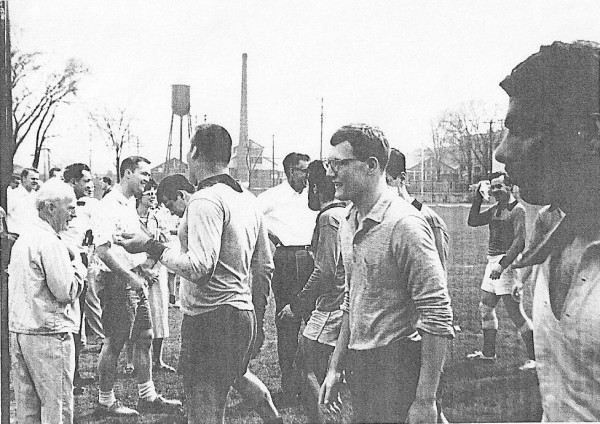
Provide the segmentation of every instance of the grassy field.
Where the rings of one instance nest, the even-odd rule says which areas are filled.
[[[540,419],[540,409],[535,374],[517,370],[526,358],[525,349],[502,305],[498,309],[500,328],[498,335],[498,362],[491,364],[475,364],[464,359],[466,354],[482,345],[478,307],[480,282],[485,266],[487,243],[487,228],[471,229],[466,226],[467,206],[460,205],[434,207],[447,223],[451,238],[451,252],[449,264],[449,286],[455,314],[455,323],[461,329],[452,343],[443,381],[444,393],[443,403],[446,416],[452,422],[520,422]],[[276,351],[276,338],[273,317],[273,306],[271,301],[266,320],[266,340],[261,353],[251,364],[251,369],[262,379],[273,393],[279,390],[279,374]],[[86,386],[84,395],[76,397],[76,416],[79,422],[117,423],[122,422],[171,423],[186,422],[180,417],[144,415],[138,419],[122,420],[113,419],[95,420],[93,413],[98,394],[97,383]],[[244,404],[236,393],[231,392],[226,416],[227,422],[236,423],[261,422],[260,418]],[[165,343],[165,361],[176,366],[178,361],[180,312],[176,309],[170,309],[171,336]],[[156,388],[166,396],[182,398],[183,393],[180,379],[177,375],[158,374],[155,378]],[[135,380],[120,373],[116,389],[117,397],[127,405],[134,406],[137,400],[137,388]],[[279,405],[286,423],[308,423],[304,409],[298,404]],[[83,377],[94,377],[97,358],[96,353],[83,353],[82,358]],[[125,368],[122,357],[119,370]],[[527,296],[526,303],[531,301]]]

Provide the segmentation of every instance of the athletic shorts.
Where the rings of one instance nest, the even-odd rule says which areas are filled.
[[[138,291],[124,288],[123,284],[117,280],[114,273],[102,272],[98,277],[101,281],[102,288],[98,295],[101,301],[102,313],[102,323],[106,337],[121,339],[130,339],[135,340],[139,339],[142,333],[152,332],[152,323],[147,298],[143,291]]]
[[[491,271],[493,266],[499,263],[504,255],[496,255],[494,256],[488,256],[488,262],[485,271],[481,287],[482,290],[497,295],[502,295],[511,294],[513,284],[517,279],[517,271],[509,267],[502,272],[499,279],[494,280],[490,278]]]
[[[338,338],[341,326],[343,311],[339,310],[328,312],[313,310],[303,332],[303,336],[310,340],[330,346],[335,346]]]
[[[237,378],[242,376],[246,371],[250,360],[256,331],[256,323],[254,311],[240,310],[230,305],[223,305],[212,311],[195,315],[183,315],[181,327],[181,349],[178,372],[183,376],[184,389],[193,387],[200,382],[210,382],[216,386],[225,389],[231,387]]]

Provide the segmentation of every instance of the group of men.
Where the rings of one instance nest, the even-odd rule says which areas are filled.
[[[439,382],[448,342],[455,335],[447,281],[448,232],[441,218],[411,197],[406,190],[404,160],[378,128],[362,124],[345,125],[332,134],[328,159],[311,163],[307,155],[292,153],[284,162],[287,181],[255,198],[227,173],[232,144],[230,134],[219,125],[205,124],[196,128],[188,155],[191,187],[179,178],[166,178],[160,200],[182,217],[179,229],[180,249],[175,249],[141,231],[133,200],[142,193],[150,178],[149,162],[140,156],[124,160],[120,170],[121,182],[98,204],[103,216],[92,237],[102,266],[104,343],[100,357],[99,409],[103,414],[134,415],[138,412],[117,402],[113,390],[117,357],[127,337],[135,339],[140,410],[177,411],[181,403],[157,395],[149,363],[152,334],[144,289],[148,281],[137,270],[142,263],[159,263],[183,278],[180,291],[182,319],[180,363],[189,423],[223,422],[228,391],[234,387],[253,404],[266,422],[283,422],[267,388],[247,367],[256,351],[270,285],[275,296],[278,351],[284,393],[294,397],[305,384],[317,420],[340,411],[339,390],[344,380],[348,383],[355,422],[436,422],[444,419],[439,408]],[[499,203],[481,213],[482,196],[476,192],[468,225],[490,225],[489,253],[480,306],[484,339],[483,350],[472,355],[472,359],[494,360],[497,323],[494,309],[500,297],[520,330],[531,360],[535,357],[545,421],[598,421],[600,321],[596,309],[600,295],[598,254],[600,195],[593,187],[600,172],[600,46],[591,42],[556,43],[525,60],[501,84],[511,99],[505,124],[509,131],[496,153],[525,202],[552,206],[542,211],[529,246],[525,248],[523,210],[511,195],[506,175],[492,177],[492,193]],[[37,214],[15,242],[9,272],[11,344],[18,422],[55,421],[72,422],[72,380],[74,361],[72,334],[79,332],[78,301],[88,271],[62,238],[77,205],[76,182],[65,169],[65,181],[46,182],[35,198]],[[516,267],[537,266],[532,327],[521,314],[506,285]],[[303,318],[307,323],[298,349],[298,334]]]

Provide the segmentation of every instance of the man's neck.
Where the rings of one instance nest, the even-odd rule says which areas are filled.
[[[355,199],[354,204],[357,210],[358,214],[361,219],[367,215],[383,194],[388,188],[387,184],[383,175],[377,182],[377,184],[364,191],[359,198]]]
[[[400,185],[402,186],[398,187],[398,193],[400,197],[409,203],[411,203],[415,200],[414,199],[408,192],[405,186],[404,185]]]
[[[198,183],[202,182],[202,181],[215,176],[223,174],[229,174],[227,169],[226,167],[222,168],[218,167],[218,168],[202,170],[197,173],[199,174],[196,175]]]
[[[126,199],[130,199],[134,194],[133,190],[130,190],[129,188],[124,181],[117,186],[116,186],[119,191],[121,191],[121,192]]]
[[[303,191],[305,187],[303,187],[299,190],[298,190],[295,188],[293,186],[288,179],[287,182],[292,189],[297,193],[302,193],[302,191]]]

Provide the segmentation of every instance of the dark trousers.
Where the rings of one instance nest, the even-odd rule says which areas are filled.
[[[275,252],[274,257],[275,268],[272,280],[272,288],[275,300],[277,314],[302,290],[312,272],[314,264],[308,251],[300,248],[284,247],[278,247]],[[293,365],[298,352],[298,335],[301,323],[303,317],[298,317],[293,320],[276,321],[279,364],[282,378],[282,388],[284,392],[298,393],[300,370]]]
[[[353,412],[353,421],[357,423],[402,423],[406,420],[409,408],[414,400],[420,371],[421,357],[421,343],[407,340],[394,342],[384,347],[362,351],[350,350],[349,355],[348,372],[349,370],[348,382],[351,393]]]

